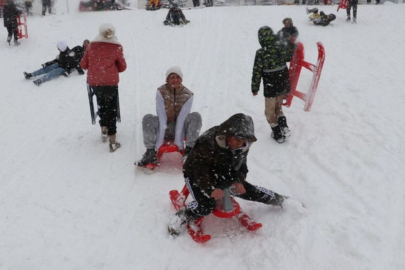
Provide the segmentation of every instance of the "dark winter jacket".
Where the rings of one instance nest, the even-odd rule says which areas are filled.
[[[4,4],[3,12],[4,20],[4,27],[10,27],[14,29],[17,28],[18,25],[17,18],[21,13],[21,11],[16,8],[16,6],[13,1],[9,1]]]
[[[272,29],[268,26],[260,27],[258,34],[259,42],[262,48],[256,51],[254,63],[251,87],[252,92],[256,94],[259,90],[262,77],[264,86],[269,83],[266,78],[265,73],[280,71],[286,68],[286,63],[290,61],[294,53],[294,44],[289,43],[285,44],[281,42],[277,42],[277,37],[273,33]],[[283,94],[287,89],[281,89],[281,92],[277,94]],[[269,96],[265,88],[265,96]]]
[[[42,64],[43,67],[45,67],[53,64],[57,62],[58,66],[64,69],[68,72],[70,73],[73,68],[76,68],[77,64],[72,56],[72,53],[68,46],[64,52],[60,52],[59,54],[54,60],[46,62],[47,63]]]
[[[184,177],[189,179],[190,183],[197,186],[207,194],[211,194],[214,189],[218,188],[222,189],[228,187],[232,184],[244,181],[248,172],[247,163],[247,157],[250,145],[257,140],[254,134],[254,125],[251,117],[243,114],[235,114],[219,126],[215,126],[207,131],[198,138],[194,147],[190,153],[183,167]],[[226,136],[238,137],[245,140],[246,144],[240,149],[232,151],[226,144]]]
[[[187,23],[186,17],[185,16],[180,8],[176,7],[177,8],[171,8],[168,13],[166,19],[166,21],[172,24],[178,25],[184,23],[184,24]]]
[[[283,24],[285,21],[289,21],[290,22],[290,26],[288,27],[283,27],[277,34],[278,37],[280,41],[285,42],[286,45],[290,37],[298,38],[299,33],[298,30],[293,24],[292,20],[290,18],[286,18],[283,20]]]

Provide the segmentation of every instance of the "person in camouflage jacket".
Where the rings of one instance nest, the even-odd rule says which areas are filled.
[[[282,110],[282,104],[285,94],[289,93],[290,89],[288,68],[286,63],[290,61],[294,53],[295,44],[293,42],[285,43],[281,42],[273,32],[271,28],[267,26],[262,26],[258,32],[258,37],[261,47],[256,53],[254,62],[251,89],[254,96],[258,94],[262,78],[263,79],[265,102],[265,116],[273,132],[273,137],[278,143],[283,143],[286,137],[290,136],[290,132],[288,127],[287,122]]]

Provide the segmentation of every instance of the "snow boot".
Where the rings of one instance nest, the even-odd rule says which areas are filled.
[[[319,10],[316,8],[310,9],[306,8],[306,10],[307,14],[311,13],[315,13]]]
[[[143,167],[150,163],[155,164],[157,164],[157,152],[154,150],[156,149],[147,149],[141,160],[137,162],[137,166]]]
[[[273,131],[272,133],[272,137],[279,143],[284,143],[285,139],[282,133],[279,125],[278,125],[274,127],[271,127],[272,131]]]
[[[355,16],[353,19],[353,22],[351,23],[357,23],[357,20]]]
[[[14,45],[17,46],[21,45],[20,44],[20,43],[16,38],[14,41]]]
[[[280,206],[281,208],[284,201],[287,197],[285,196],[279,195],[281,194],[274,193],[274,196],[270,196],[269,200],[265,203],[267,204],[275,206]]]
[[[103,126],[101,126],[101,136],[102,142],[107,142],[107,137],[108,139],[107,131],[108,133],[107,127]]]
[[[38,80],[33,81],[34,84],[38,86],[40,86],[42,84],[42,80],[40,79],[36,79]]]
[[[168,231],[170,235],[177,236],[181,234],[186,228],[187,225],[190,220],[190,219],[187,214],[187,209],[184,207],[179,210],[170,218],[168,226]]]
[[[23,73],[24,75],[26,77],[24,78],[28,80],[29,79],[33,76],[31,75],[33,74],[25,72]]]
[[[121,147],[121,144],[120,143],[116,141],[116,135],[114,134],[115,135],[110,135],[109,138],[110,138],[109,141],[109,148],[111,153],[116,151],[117,149]]]
[[[280,127],[280,129],[284,137],[286,138],[291,136],[291,133],[287,124],[287,121],[285,116],[282,116],[278,117],[278,124]]]
[[[7,41],[9,44],[10,46],[10,43],[12,38],[13,37],[9,36],[7,37]]]
[[[351,19],[351,17],[349,15],[346,20],[348,23]]]
[[[187,146],[184,152],[182,160],[183,164],[185,163],[188,156],[192,149],[191,147]]]

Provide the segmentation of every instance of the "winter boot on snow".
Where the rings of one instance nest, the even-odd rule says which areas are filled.
[[[135,164],[140,167],[144,167],[148,164],[157,164],[157,151],[156,153],[155,149],[147,149],[145,153],[144,154],[142,159]]]
[[[306,8],[306,12],[307,14],[312,13],[317,13],[318,11],[318,9],[316,8],[310,9]]]
[[[287,121],[285,116],[281,116],[276,120],[278,120],[278,124],[280,127],[280,129],[284,137],[286,138],[291,136],[291,133],[287,124]]]
[[[189,216],[187,214],[187,209],[184,207],[179,210],[170,218],[168,226],[168,231],[170,235],[177,236],[181,234],[186,228],[187,225],[190,220]]]
[[[278,125],[274,127],[271,127],[272,131],[273,131],[272,133],[272,137],[279,143],[284,143],[285,139],[282,133],[279,125]]]
[[[102,142],[107,142],[107,137],[108,139],[107,131],[108,133],[107,127],[103,126],[101,126],[101,136]]]
[[[38,80],[33,81],[34,84],[38,86],[40,86],[42,84],[42,80],[40,79],[36,79]]]
[[[14,41],[14,45],[17,46],[21,45],[20,44],[20,43],[16,38]]]
[[[31,75],[33,74],[25,72],[23,73],[24,75],[26,77],[24,78],[28,80],[29,79],[33,76]]]
[[[121,144],[120,143],[116,141],[116,135],[114,134],[115,135],[110,135],[109,138],[110,138],[109,141],[109,148],[111,153],[116,151],[117,149],[121,147]]]
[[[357,23],[357,20],[355,16],[353,19],[353,22],[351,23]]]

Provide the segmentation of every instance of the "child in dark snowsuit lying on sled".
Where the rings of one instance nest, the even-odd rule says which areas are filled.
[[[316,8],[310,9],[309,11],[308,7],[306,10],[307,14],[312,13],[309,17],[309,20],[313,22],[316,25],[326,26],[329,25],[330,22],[336,19],[336,17],[335,15],[331,13],[332,14],[327,15],[323,12],[318,13],[318,9]]]

